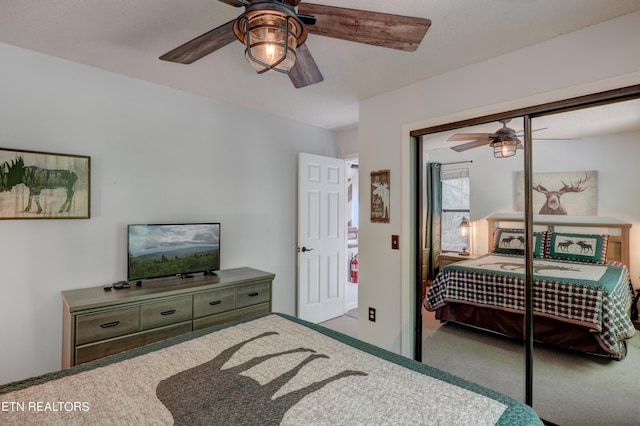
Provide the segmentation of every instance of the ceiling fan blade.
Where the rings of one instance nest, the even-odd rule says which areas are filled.
[[[300,88],[321,82],[324,80],[322,75],[306,44],[303,44],[296,49],[296,61],[288,76],[296,88]]]
[[[582,138],[540,138],[534,137],[533,140],[549,140],[553,141],[566,140],[579,140]]]
[[[458,133],[451,136],[451,137],[446,140],[451,141],[460,141],[471,140],[475,139],[488,138],[489,136],[493,136],[495,134],[487,133]]]
[[[233,30],[233,25],[235,20],[232,20],[166,53],[158,59],[185,64],[189,64],[227,45],[236,40]]]
[[[389,48],[407,51],[415,51],[418,47],[431,24],[431,20],[422,18],[409,17],[322,5],[303,3],[298,6],[298,13],[314,15],[317,19],[316,24],[307,28],[310,33],[318,35]]]
[[[540,137],[533,137],[534,140],[577,140],[580,138],[560,138],[546,137],[548,138]],[[541,128],[533,129],[532,132],[535,132],[549,129],[548,127],[545,127]],[[519,137],[523,137],[523,135],[524,131],[522,130],[515,133]]]
[[[464,151],[481,146],[490,144],[493,140],[486,138],[481,138],[483,139],[479,139],[463,144],[452,147],[451,149],[457,152],[461,152]]]
[[[532,132],[535,132],[543,130],[547,130],[548,128],[549,127],[545,127],[541,128],[533,129]],[[524,132],[524,128],[523,130],[517,131],[516,134],[518,136],[523,136]]]

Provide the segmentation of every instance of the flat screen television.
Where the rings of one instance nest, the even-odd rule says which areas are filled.
[[[182,224],[128,224],[128,280],[132,281],[172,276],[188,277],[195,273],[216,271],[220,269],[220,223],[186,223]]]

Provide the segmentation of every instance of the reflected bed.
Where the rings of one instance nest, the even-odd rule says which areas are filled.
[[[534,281],[533,288],[534,340],[578,351],[602,355],[621,360],[626,356],[627,342],[636,332],[630,317],[633,295],[627,266],[628,258],[628,225],[617,221],[592,220],[588,224],[571,222],[567,218],[555,219],[561,222],[544,222],[545,230],[534,232],[533,250],[534,254]],[[424,305],[427,310],[436,311],[436,317],[442,321],[452,321],[496,332],[519,339],[525,339],[524,314],[525,305],[523,241],[517,241],[523,237],[522,229],[497,227],[498,222],[515,221],[513,217],[499,219],[490,218],[490,229],[494,236],[490,244],[490,254],[448,265],[437,276],[424,297]],[[577,230],[595,226],[613,228],[616,235],[583,233]],[[561,225],[566,231],[557,230]]]

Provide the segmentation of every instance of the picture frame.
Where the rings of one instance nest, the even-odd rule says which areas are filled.
[[[371,171],[371,185],[370,189],[371,209],[371,223],[390,223],[390,170]]]
[[[598,172],[594,170],[589,171],[532,173],[533,195],[532,199],[534,214],[549,215],[592,216],[598,216]],[[516,190],[515,211],[524,211],[524,172],[520,171],[516,176]]]
[[[0,220],[13,219],[90,219],[90,157],[86,156],[14,149],[0,148]]]

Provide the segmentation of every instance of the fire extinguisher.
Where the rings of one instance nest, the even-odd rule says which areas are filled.
[[[356,255],[352,257],[351,264],[350,263],[351,269],[351,282],[355,284],[359,283],[358,282],[358,262],[357,255],[358,257],[357,253]]]

